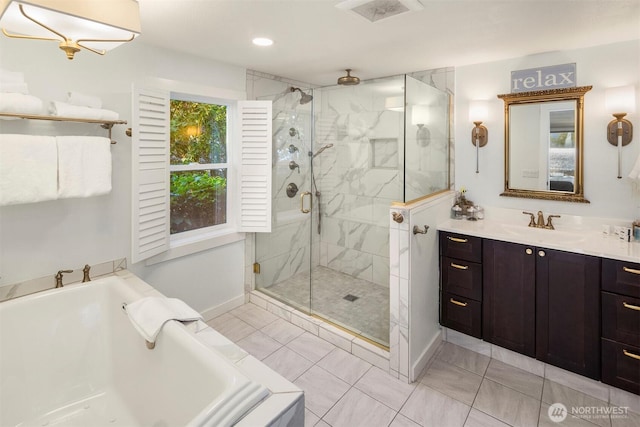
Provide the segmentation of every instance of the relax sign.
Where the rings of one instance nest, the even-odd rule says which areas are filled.
[[[576,63],[572,63],[515,71],[511,71],[511,93],[572,87],[576,87]]]

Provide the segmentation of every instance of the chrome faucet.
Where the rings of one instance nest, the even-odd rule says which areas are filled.
[[[528,225],[530,227],[549,229],[553,230],[555,229],[552,222],[552,218],[560,218],[560,215],[549,215],[545,225],[544,215],[542,211],[537,211],[537,222],[536,217],[533,213],[524,211],[522,213],[530,216],[530,221]]]
[[[63,273],[71,273],[74,271],[72,270],[59,270],[55,276],[55,288],[59,288],[63,287],[62,278],[63,280]]]

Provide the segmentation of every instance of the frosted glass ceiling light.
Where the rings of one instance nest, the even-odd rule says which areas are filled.
[[[257,37],[258,38],[254,38],[252,41],[253,44],[259,46],[269,46],[273,45],[273,40],[272,40],[268,38],[261,37]]]
[[[102,55],[107,51],[132,40],[140,34],[140,18],[138,2],[133,0],[22,0],[0,0],[0,27],[6,37],[35,40],[57,41],[69,60],[73,59],[75,53],[83,49]]]

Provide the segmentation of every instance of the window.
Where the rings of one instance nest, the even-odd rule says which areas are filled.
[[[227,220],[227,106],[194,101],[171,99],[170,107],[170,235],[225,224]]]
[[[271,173],[272,153],[271,142],[272,126],[271,101],[244,101],[242,93],[171,81],[161,81],[162,89],[134,87],[132,113],[132,226],[131,262],[136,263],[154,257],[148,263],[160,262],[243,239],[243,232],[269,232],[271,228]]]

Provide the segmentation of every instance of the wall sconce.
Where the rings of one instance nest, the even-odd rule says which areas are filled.
[[[488,131],[486,127],[481,124],[488,119],[488,108],[485,101],[471,101],[469,107],[469,120],[473,122],[475,126],[472,130],[472,143],[476,148],[476,173],[479,173],[479,148],[485,146],[488,141]]]
[[[56,41],[71,61],[77,52],[83,49],[102,55],[107,51],[132,40],[140,34],[140,18],[138,2],[133,0],[90,1],[82,0],[0,0],[0,26],[4,35],[11,38]]]
[[[607,138],[610,144],[617,146],[618,154],[618,169],[617,178],[621,180],[621,157],[622,147],[627,145],[631,142],[633,127],[631,122],[624,118],[626,114],[635,112],[635,90],[634,86],[623,86],[619,87],[608,88],[605,93],[605,105],[606,111],[612,114],[616,118],[607,125]]]
[[[422,147],[428,146],[430,142],[430,132],[426,125],[429,124],[429,110],[428,106],[415,105],[412,107],[411,118],[411,123],[418,127],[416,135],[416,140],[418,145]]]

